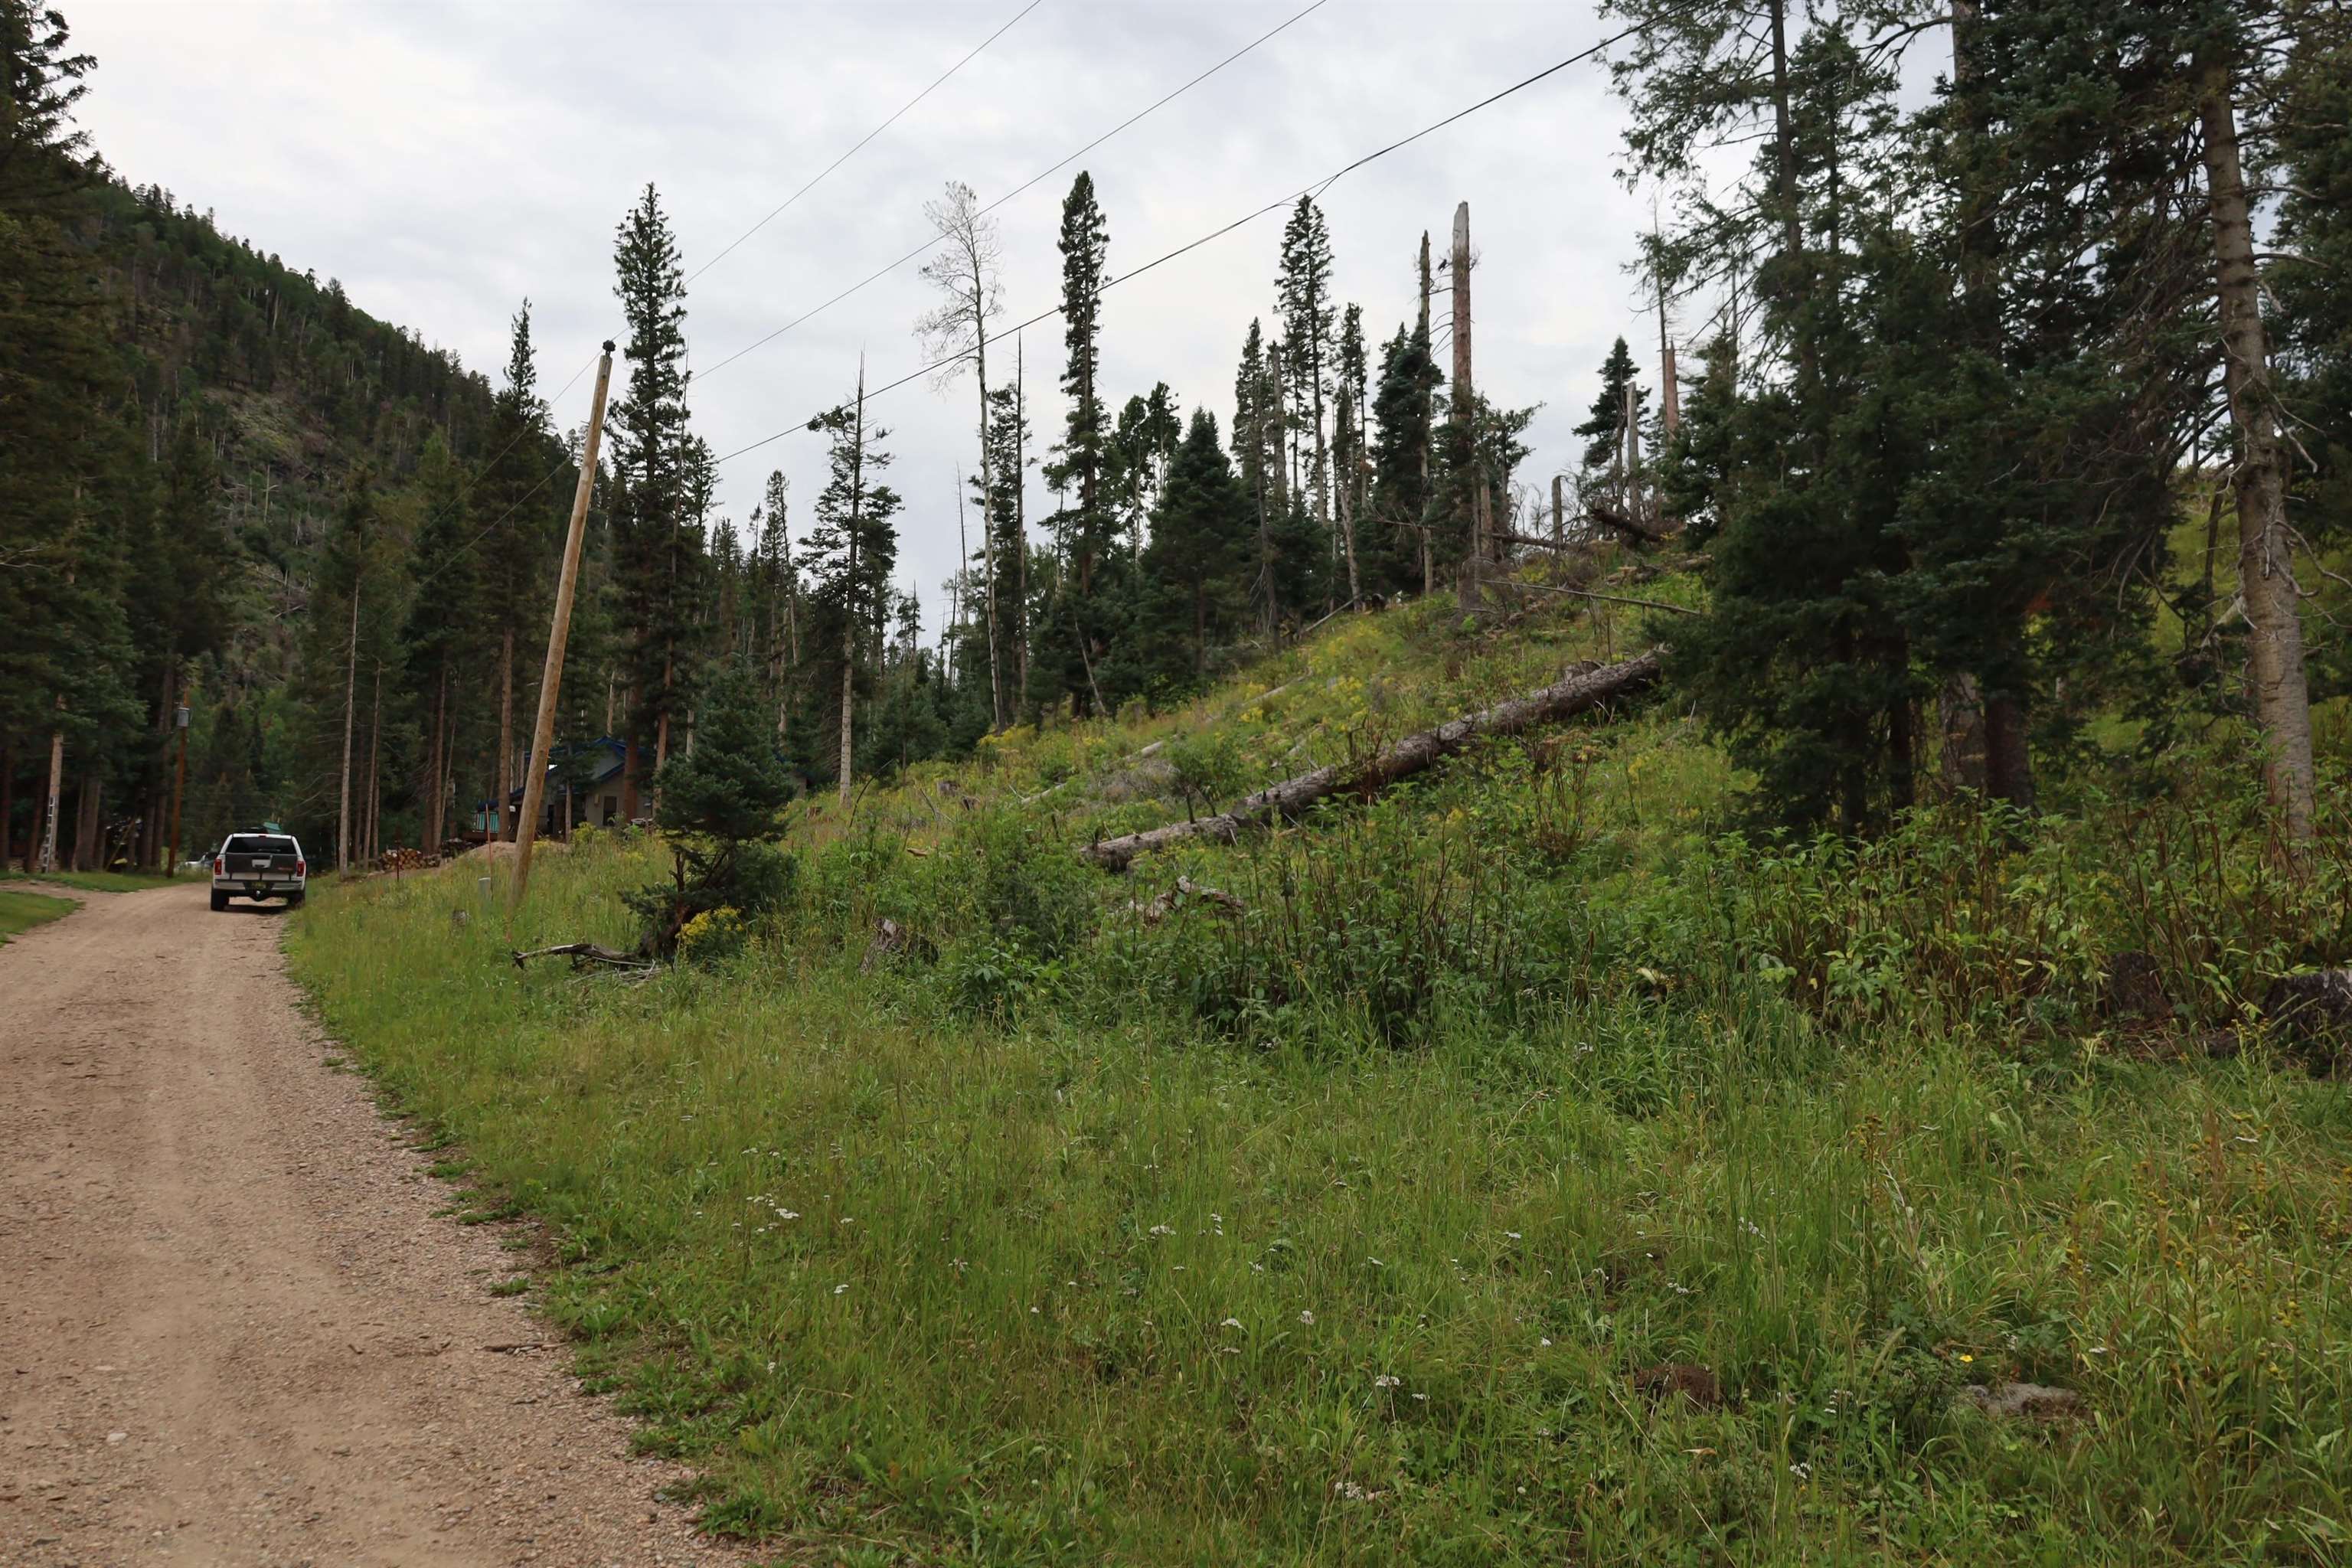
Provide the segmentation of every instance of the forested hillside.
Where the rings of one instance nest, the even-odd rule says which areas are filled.
[[[601,822],[645,818],[713,679],[738,673],[760,691],[797,789],[837,791],[1004,732],[1168,705],[1335,615],[1450,593],[1468,617],[1511,614],[1577,539],[1703,555],[1706,603],[1659,628],[1673,680],[1751,784],[1751,825],[1875,835],[1921,802],[1962,790],[2023,808],[2121,767],[2136,789],[2161,789],[2200,740],[2243,744],[2290,842],[2311,837],[2327,704],[2352,675],[2337,625],[2352,457],[2352,170],[2344,153],[2347,20],[2336,4],[1858,5],[1791,14],[1780,0],[1611,0],[1608,61],[1630,118],[1622,173],[1671,197],[1628,265],[1655,310],[1656,363],[1619,343],[1602,365],[1575,472],[1525,474],[1535,389],[1487,386],[1475,362],[1470,212],[1392,262],[1393,298],[1335,298],[1335,237],[1311,194],[1288,205],[1257,317],[1202,324],[1239,346],[1230,389],[1103,384],[1122,278],[1158,263],[1122,251],[1116,207],[1083,170],[1060,207],[1060,353],[1004,352],[999,218],[959,181],[929,204],[932,307],[913,325],[930,371],[972,396],[968,507],[922,525],[961,531],[964,563],[926,610],[902,579],[890,433],[859,368],[842,366],[837,405],[808,421],[826,464],[801,514],[780,468],[740,519],[719,505],[721,458],[694,428],[686,258],[653,183],[618,223],[612,260],[620,352],[552,760],[585,778],[592,748],[625,762],[569,811]],[[546,388],[522,301],[497,385],[157,193],[108,174],[73,124],[92,71],[56,15],[6,0],[11,116],[5,156],[10,431],[0,796],[13,853],[37,857],[55,773],[61,859],[153,862],[162,851],[174,706],[192,693],[188,841],[266,815],[352,863],[387,845],[513,833],[503,802],[520,783],[572,469],[549,410],[587,367]]]
[[[57,21],[12,5],[5,9],[13,111],[0,163],[0,387],[8,422],[0,540],[0,817],[13,856],[37,855],[53,738],[60,742],[59,863],[153,862],[165,847],[175,706],[193,709],[185,836],[196,848],[232,822],[275,811],[314,823],[322,729],[289,692],[320,597],[333,594],[327,544],[355,483],[414,491],[424,469],[479,452],[491,411],[488,385],[412,331],[374,321],[343,293],[153,187],[129,185],[100,166],[69,124],[89,61],[74,54]]]

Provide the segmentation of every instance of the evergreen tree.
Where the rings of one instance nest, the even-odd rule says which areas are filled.
[[[779,814],[794,794],[792,777],[777,750],[767,707],[751,673],[738,663],[721,664],[708,688],[698,721],[697,744],[667,762],[657,778],[656,822],[673,858],[673,877],[624,895],[645,926],[641,950],[665,958],[677,952],[679,935],[695,917],[725,909],[753,918],[774,908],[786,888],[789,867],[772,847],[785,833]]]
[[[1033,668],[1032,699],[1055,701],[1066,692],[1079,715],[1092,711],[1097,686],[1092,668],[1106,649],[1109,627],[1097,581],[1110,551],[1118,522],[1109,489],[1111,422],[1100,392],[1100,295],[1107,278],[1108,230],[1089,174],[1080,173],[1065,202],[1058,244],[1063,259],[1063,312],[1066,359],[1060,384],[1069,405],[1063,436],[1046,476],[1066,500],[1052,525],[1070,564],[1050,612],[1037,622],[1038,658]],[[1037,682],[1042,672],[1052,689]]]
[[[478,628],[494,658],[497,744],[488,775],[499,798],[523,782],[524,761],[515,728],[518,674],[530,684],[519,696],[526,712],[536,713],[535,681],[529,668],[532,631],[543,628],[551,565],[560,551],[555,513],[559,492],[546,479],[551,452],[544,404],[539,396],[528,299],[510,321],[509,353],[505,383],[493,403],[488,437],[493,450],[477,491],[479,507],[491,520],[478,546]],[[502,820],[500,837],[511,838],[519,824]]]
[[[624,794],[634,815],[639,759],[649,749],[658,768],[690,706],[688,680],[694,618],[702,585],[704,552],[689,469],[693,453],[687,428],[683,274],[679,256],[654,187],[649,184],[617,232],[615,289],[626,321],[629,376],[625,392],[609,409],[615,493],[612,508],[614,595],[623,644],[620,654],[630,769]]]
[[[412,601],[400,639],[404,652],[407,690],[415,704],[424,741],[416,795],[424,805],[419,823],[420,843],[436,850],[451,835],[450,803],[458,796],[458,763],[473,683],[467,679],[479,622],[480,577],[473,570],[453,569],[459,551],[477,535],[461,472],[444,441],[430,436],[418,461],[417,488],[425,513],[414,546],[415,575],[424,584]]]
[[[1625,339],[1620,336],[1600,369],[1601,384],[1585,421],[1574,427],[1574,434],[1587,438],[1579,489],[1589,502],[1598,500],[1613,508],[1617,517],[1635,522],[1629,460],[1628,431],[1637,427],[1649,395],[1637,383],[1638,372]]]
[[[1372,410],[1379,427],[1372,447],[1370,547],[1367,552],[1370,582],[1382,594],[1427,593],[1432,587],[1433,559],[1428,524],[1435,499],[1432,483],[1435,397],[1444,380],[1433,355],[1425,309],[1411,331],[1402,325],[1383,348],[1381,377]]]
[[[1287,363],[1295,378],[1295,398],[1302,415],[1311,422],[1313,450],[1308,484],[1313,494],[1315,521],[1328,532],[1332,519],[1326,416],[1326,404],[1336,315],[1330,298],[1331,252],[1325,218],[1307,195],[1301,195],[1284,231],[1276,284],[1283,317]]]
[[[902,506],[898,494],[877,479],[893,459],[881,445],[889,432],[866,424],[862,372],[856,397],[811,422],[828,437],[828,481],[814,503],[815,524],[807,537],[807,553],[811,576],[812,637],[823,674],[817,689],[838,693],[836,785],[843,805],[849,805],[855,758],[855,698],[870,691],[877,665],[877,632],[888,610],[898,548],[894,518]]]
[[[1159,686],[1177,688],[1203,679],[1209,672],[1210,650],[1228,631],[1245,605],[1255,528],[1252,508],[1222,447],[1214,419],[1205,409],[1196,409],[1172,459],[1153,515],[1144,574],[1158,597],[1143,639],[1153,651],[1148,678]],[[1181,650],[1185,656],[1180,663],[1168,656]]]

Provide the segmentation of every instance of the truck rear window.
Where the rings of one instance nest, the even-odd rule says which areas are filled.
[[[299,853],[296,842],[292,837],[255,835],[231,837],[224,847],[224,854],[292,855]]]

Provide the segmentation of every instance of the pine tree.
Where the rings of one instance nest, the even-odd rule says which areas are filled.
[[[1435,458],[1433,430],[1435,397],[1444,380],[1433,354],[1425,298],[1417,322],[1410,331],[1402,325],[1383,348],[1381,377],[1372,411],[1380,427],[1372,447],[1370,578],[1381,593],[1431,592],[1434,562],[1429,523],[1436,498],[1430,479]]]
[[[528,666],[532,630],[543,627],[551,567],[560,548],[554,510],[560,491],[546,479],[551,450],[544,404],[539,396],[528,299],[510,321],[509,355],[504,385],[494,401],[488,437],[493,449],[475,499],[491,521],[479,544],[478,605],[481,635],[494,651],[497,740],[490,776],[499,800],[522,782],[523,764],[515,732],[519,647]],[[527,711],[535,711],[535,682],[520,695]],[[501,818],[499,837],[511,838],[519,824]]]
[[[1148,642],[1158,650],[1190,649],[1182,665],[1173,665],[1163,651],[1151,660],[1151,675],[1160,685],[1178,687],[1206,678],[1211,649],[1245,604],[1253,558],[1254,510],[1222,447],[1214,418],[1204,409],[1196,409],[1171,461],[1152,517],[1145,574],[1160,599]]]
[[[1325,218],[1308,196],[1302,195],[1285,228],[1276,282],[1284,322],[1286,361],[1296,379],[1294,396],[1303,415],[1311,422],[1313,451],[1308,480],[1314,498],[1314,520],[1328,532],[1332,521],[1326,411],[1336,313],[1330,299],[1331,252]]]
[[[870,690],[875,668],[874,634],[887,613],[898,548],[895,518],[902,504],[898,493],[877,480],[893,459],[881,445],[889,432],[866,424],[863,370],[855,399],[811,422],[828,437],[829,479],[814,503],[815,524],[806,541],[812,584],[813,637],[826,667],[819,688],[838,691],[837,793],[845,808],[850,804],[855,755],[854,702],[861,689]]]
[[[1094,683],[1088,673],[1103,645],[1096,594],[1097,571],[1110,545],[1116,524],[1107,484],[1111,427],[1099,388],[1101,291],[1107,279],[1108,228],[1089,174],[1081,171],[1065,202],[1058,244],[1064,265],[1063,310],[1066,359],[1060,384],[1069,402],[1063,439],[1056,448],[1048,479],[1075,500],[1056,521],[1056,532],[1064,539],[1073,569],[1060,613],[1047,620],[1048,635],[1065,638],[1083,679],[1062,678],[1080,714],[1091,711]]]
[[[425,516],[415,541],[413,575],[424,584],[414,597],[402,633],[408,689],[417,704],[425,740],[415,795],[424,804],[418,833],[424,847],[436,849],[451,835],[447,808],[455,792],[470,682],[468,662],[477,647],[481,582],[469,559],[460,565],[458,552],[478,535],[459,467],[437,434],[429,437],[418,460],[416,481]]]
[[[1648,391],[1638,384],[1638,372],[1625,339],[1620,336],[1600,369],[1601,384],[1585,421],[1574,427],[1574,434],[1587,438],[1579,486],[1589,504],[1597,500],[1608,505],[1629,525],[1639,525],[1633,493],[1630,435],[1637,426],[1648,402]]]
[[[69,30],[61,13],[31,0],[0,0],[0,211],[21,216],[56,210],[104,169],[90,150],[89,133],[74,123],[74,110],[89,90],[87,77],[96,65],[93,56],[71,50]]]
[[[640,757],[650,748],[656,766],[667,757],[673,724],[683,720],[691,703],[685,680],[693,618],[701,586],[703,552],[693,510],[686,400],[683,270],[658,195],[651,184],[617,230],[615,289],[627,325],[628,383],[609,412],[616,492],[612,505],[614,593],[623,637],[621,659],[630,770],[625,787],[627,811],[635,815]]]
[[[725,909],[752,919],[774,908],[785,886],[786,867],[772,847],[785,832],[779,814],[793,795],[793,778],[778,752],[765,702],[751,672],[737,663],[722,664],[706,690],[695,747],[669,760],[658,776],[656,822],[673,855],[673,877],[624,895],[644,925],[642,951],[665,958],[677,952],[680,933],[695,917]]]

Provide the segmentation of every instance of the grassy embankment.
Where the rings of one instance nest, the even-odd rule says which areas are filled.
[[[0,943],[5,943],[10,937],[72,912],[79,906],[73,900],[0,888]]]
[[[1561,611],[1473,642],[1432,605],[1353,621],[1156,721],[1010,736],[971,764],[795,814],[793,895],[743,945],[635,988],[505,963],[506,947],[631,935],[614,892],[667,869],[656,848],[601,838],[544,862],[519,926],[478,906],[471,871],[318,889],[289,940],[328,1022],[401,1105],[462,1152],[482,1210],[538,1215],[559,1245],[540,1290],[593,1377],[645,1418],[644,1441],[700,1468],[712,1525],[772,1539],[782,1560],[1046,1563],[2334,1562],[2352,1551],[2352,1104],[2261,1048],[2214,1055],[2269,973],[2347,955],[2341,731],[2329,731],[2331,857],[2303,879],[2273,869],[2241,793],[2182,761],[2174,799],[2132,806],[2085,790],[2030,831],[1948,812],[1867,848],[1748,846],[1726,835],[1734,780],[1668,697],[1620,723],[1496,743],[1412,788],[1279,835],[1167,857],[1123,883],[1077,866],[1071,847],[1345,754],[1632,644],[1632,618]],[[1963,1385],[2016,1377],[2077,1390],[2083,1413],[2042,1425],[1998,1422],[1956,1398]],[[1195,902],[1154,923],[1134,910],[1184,872],[1249,902],[1240,917]],[[1639,1375],[1671,1363],[1719,1381],[1721,1402],[1651,1397]],[[2106,977],[2118,952],[2148,953],[2162,994],[2118,998]],[[862,967],[879,916],[916,931],[915,952]]]

